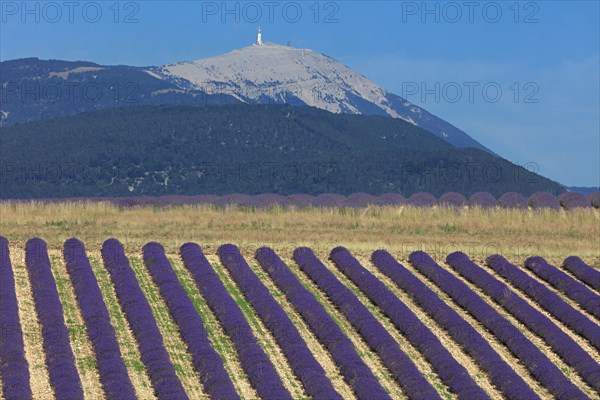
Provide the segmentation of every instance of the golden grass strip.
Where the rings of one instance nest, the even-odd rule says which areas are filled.
[[[224,209],[211,206],[173,206],[161,208],[151,206],[124,208],[108,203],[67,202],[47,204],[36,202],[18,203],[3,200],[0,204],[0,230],[10,239],[23,241],[35,234],[47,239],[50,248],[60,248],[65,239],[76,235],[88,245],[99,247],[107,237],[118,237],[126,246],[126,250],[134,251],[151,239],[161,242],[170,254],[176,254],[180,245],[188,241],[200,242],[207,252],[214,252],[219,244],[231,242],[243,247],[271,246],[279,252],[295,244],[332,248],[342,244],[354,253],[368,256],[375,248],[384,247],[406,259],[409,252],[421,248],[429,253],[446,255],[454,249],[461,249],[471,256],[486,256],[496,252],[523,260],[527,255],[540,255],[552,262],[561,262],[568,255],[578,255],[591,265],[600,268],[600,253],[597,238],[600,234],[600,209],[580,209],[571,211],[490,209],[471,208],[457,209],[436,207],[421,209],[408,206],[390,207],[371,207],[363,209],[335,208],[328,209],[310,208],[301,210],[277,207],[266,210],[230,207]]]

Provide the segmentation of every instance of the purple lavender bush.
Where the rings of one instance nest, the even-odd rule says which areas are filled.
[[[455,192],[448,192],[439,197],[438,203],[440,206],[454,208],[460,208],[464,206],[467,202],[466,198],[462,194]]]
[[[528,203],[527,199],[522,194],[515,192],[507,192],[501,196],[498,200],[498,205],[503,208],[512,209],[524,209],[528,207]]]
[[[408,204],[415,207],[431,207],[437,204],[437,199],[432,194],[424,192],[419,192],[410,196],[408,200]]]
[[[366,207],[370,205],[376,205],[379,203],[379,199],[372,195],[365,193],[354,193],[346,198],[346,200],[340,205],[347,207],[358,208],[362,208]]]
[[[288,204],[292,205],[298,208],[305,208],[314,205],[316,200],[316,197],[311,195],[305,194],[293,194],[287,196],[288,200]]]
[[[196,195],[198,196],[193,196],[193,203],[191,204],[202,205],[208,205],[212,204],[214,205],[219,200],[220,196],[216,195]]]
[[[129,197],[115,198],[112,200],[114,204],[120,207],[127,208],[139,207],[148,205],[152,203],[152,198],[148,196],[137,196],[133,197]]]
[[[158,205],[196,205],[213,204],[221,197],[216,195],[194,195],[190,196],[186,195],[169,195],[159,197]]]
[[[588,196],[588,198],[592,206],[597,209],[600,208],[600,192],[594,192]]]
[[[579,193],[573,192],[565,192],[556,197],[562,207],[567,210],[579,208],[591,208],[591,203],[589,198]]]
[[[287,197],[279,194],[271,193],[266,193],[253,196],[247,201],[245,205],[255,208],[260,209],[266,209],[271,208],[277,206],[284,207],[288,205],[289,201]]]
[[[536,209],[541,209],[545,208],[557,210],[560,210],[561,206],[556,197],[552,194],[548,192],[536,192],[530,196],[528,200],[528,204],[531,208]]]
[[[378,204],[383,205],[391,206],[395,206],[402,205],[407,203],[407,199],[403,196],[401,194],[395,193],[387,193],[380,195],[378,198]]]
[[[346,199],[346,197],[342,195],[338,194],[330,193],[324,193],[317,196],[315,200],[315,205],[319,207],[338,207],[342,205]]]
[[[251,196],[246,194],[236,193],[232,193],[234,194],[230,194],[222,196],[216,201],[216,205],[223,207],[230,206],[244,206],[250,202]]]
[[[488,192],[478,192],[469,197],[468,204],[470,207],[493,208],[497,206],[498,202],[494,196]]]

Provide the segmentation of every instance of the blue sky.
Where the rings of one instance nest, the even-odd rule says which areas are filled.
[[[600,1],[472,1],[429,2],[415,1],[273,1],[239,2],[205,1],[87,1],[27,2],[2,0],[0,6],[0,60],[26,57],[93,61],[101,64],[156,65],[213,56],[246,46],[254,41],[257,27],[262,26],[264,40],[313,49],[333,57],[391,91],[449,121],[512,162],[537,166],[539,173],[566,185],[591,186],[600,184]]]

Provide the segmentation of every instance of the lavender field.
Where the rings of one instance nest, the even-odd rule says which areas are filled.
[[[69,238],[58,251],[36,237],[23,244],[0,240],[0,313],[3,331],[0,343],[0,373],[3,399],[115,399],[286,399],[306,398],[321,399],[594,399],[600,396],[600,271],[574,255],[557,264],[540,257],[530,257],[513,264],[502,255],[492,255],[477,263],[462,252],[454,252],[439,261],[422,251],[414,251],[404,260],[380,249],[365,257],[340,246],[330,249],[324,258],[305,246],[284,253],[262,246],[248,257],[236,245],[224,244],[211,254],[195,243],[183,243],[175,254],[167,251],[160,243],[150,242],[138,249],[126,248],[116,239],[105,240],[100,248]]]
[[[600,29],[600,1],[214,1],[0,1],[0,400],[600,400]]]

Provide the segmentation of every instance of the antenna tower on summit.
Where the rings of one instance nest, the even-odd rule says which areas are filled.
[[[259,46],[261,46],[263,45],[262,38],[261,28],[259,26],[258,30],[257,39],[257,43],[255,43]]]

